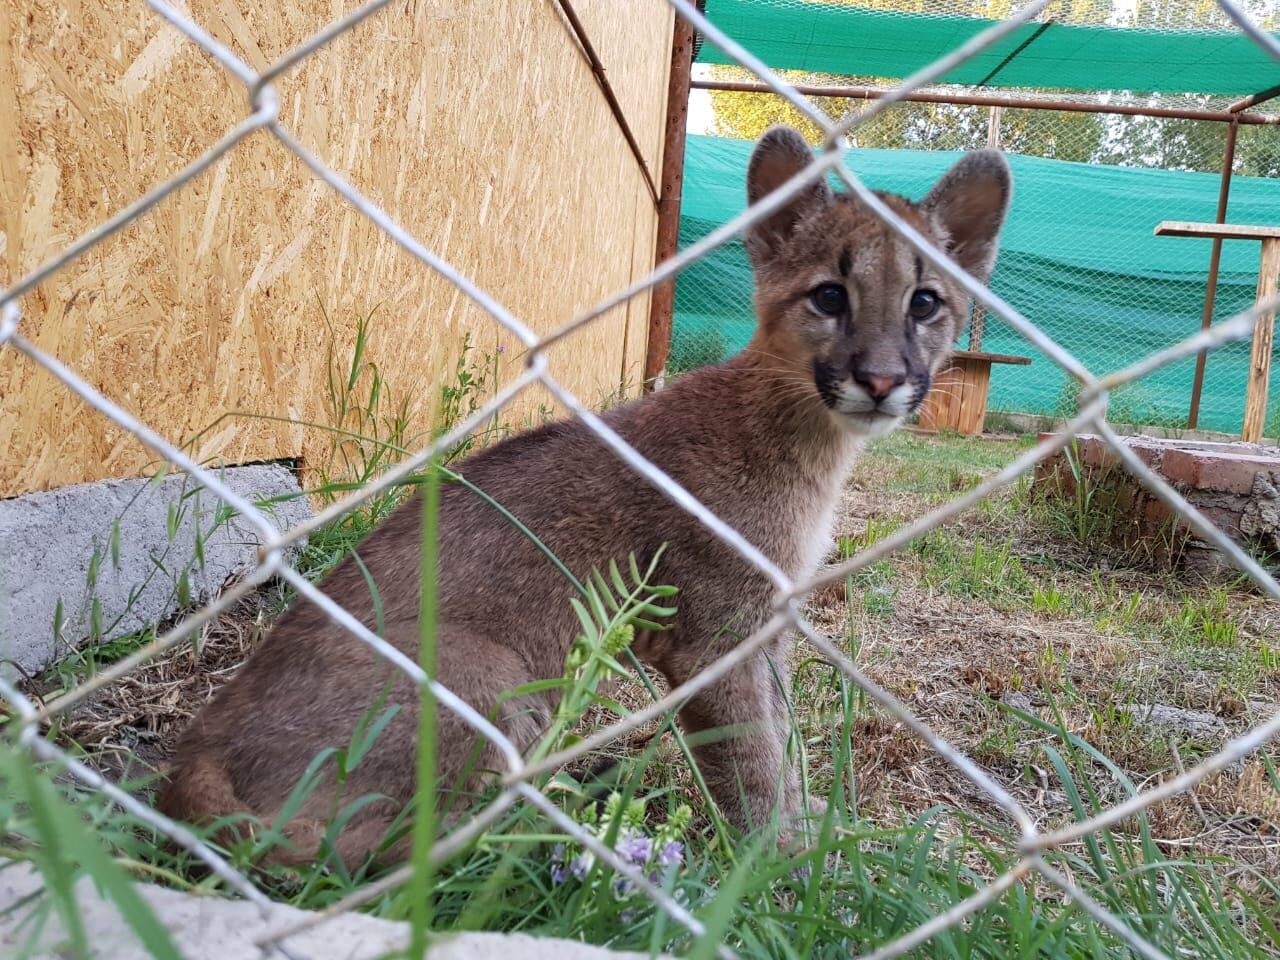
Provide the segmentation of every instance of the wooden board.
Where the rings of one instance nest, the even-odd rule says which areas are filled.
[[[964,350],[954,350],[952,356],[956,358],[983,360],[989,363],[994,363],[1016,365],[1030,365],[1032,361],[1029,357],[1013,355],[994,354],[976,351]]]
[[[1270,371],[1273,349],[1273,337],[1276,312],[1274,308],[1256,315],[1252,339],[1251,356],[1241,439],[1253,443],[1260,442],[1265,427]],[[1263,240],[1256,302],[1261,302],[1275,295],[1280,274],[1280,238]]]
[[[958,355],[934,378],[933,385],[921,408],[918,425],[925,430],[950,430],[966,435],[978,435],[982,432],[988,400],[991,365],[988,360]]]
[[[259,132],[205,175],[23,299],[23,333],[165,436],[189,444],[199,459],[231,463],[296,457],[310,470],[331,451],[330,433],[302,423],[329,424],[328,357],[350,354],[357,319],[374,313],[367,360],[380,366],[392,401],[407,406],[411,435],[426,433],[467,334],[498,368],[487,389],[518,371],[518,344],[454,287],[410,257],[265,134]],[[389,6],[279,82],[281,122],[413,233],[539,331],[549,331],[651,269],[657,215],[634,158],[557,7],[542,0],[408,0]],[[138,0],[17,0],[0,8],[0,285],[12,281],[191,161],[248,112],[243,88]],[[11,349],[0,350],[0,497],[100,478],[136,475],[155,467],[155,457]],[[642,148],[658,163],[673,13],[667,4],[577,0]],[[643,294],[553,349],[551,372],[588,402],[639,391],[649,300]],[[254,4],[242,0],[192,0],[191,16],[257,68],[357,4],[349,0]],[[515,426],[535,417],[546,397],[529,396],[507,418]]]
[[[1262,240],[1270,238],[1280,239],[1280,226],[1259,226],[1194,222],[1164,221],[1157,226],[1154,233],[1156,236],[1216,238],[1227,239]]]

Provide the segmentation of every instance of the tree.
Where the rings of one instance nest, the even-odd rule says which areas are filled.
[[[850,132],[848,142],[851,146],[869,148],[937,150],[968,150],[986,145],[990,108],[950,104],[926,103],[901,103],[892,105]],[[1098,115],[1011,109],[1004,111],[1000,125],[1000,145],[1009,152],[1082,161],[1092,160],[1104,137],[1104,124]],[[772,93],[747,94],[728,91],[712,91],[715,134],[753,141],[772,124],[785,123],[795,127],[813,144],[824,139],[819,127],[786,101]],[[868,77],[834,77],[783,71],[781,77],[796,84],[889,86],[892,81]],[[810,101],[833,120],[864,112],[872,102],[817,96]],[[718,79],[751,79],[751,75],[741,68],[715,67],[712,74]]]
[[[1008,108],[1000,119],[999,142],[1002,148],[1019,154],[1112,165],[1211,172],[1221,169],[1226,127],[1220,123],[1165,118],[1121,116]],[[858,147],[947,150],[972,149],[986,144],[989,108],[927,103],[906,103],[894,105],[851,132],[847,142]],[[774,95],[716,91],[711,94],[716,134],[754,140],[772,123],[786,123],[798,128],[811,143],[823,140],[820,129],[786,101]],[[1147,28],[1225,27],[1231,25],[1214,0],[1139,0],[1124,22]],[[1242,130],[1234,171],[1253,176],[1280,176],[1280,129],[1269,127]],[[1101,24],[1117,22],[1113,0],[1064,0],[1051,10],[1057,22]],[[947,14],[995,18],[1008,14],[1011,0],[949,0]],[[890,86],[894,81],[871,77],[840,77],[785,71],[780,74],[790,82],[802,84]],[[1272,0],[1240,0],[1244,10],[1266,29],[1280,28],[1280,7]],[[926,0],[821,0],[832,4],[925,13]],[[867,110],[867,102],[815,96],[810,102],[834,120]],[[755,78],[740,67],[713,67],[713,75],[720,79],[750,80]],[[1189,107],[1214,108],[1211,97],[1181,97],[1179,102]],[[1117,97],[1133,98],[1133,92],[1118,91]],[[1051,95],[1058,91],[1024,91]]]

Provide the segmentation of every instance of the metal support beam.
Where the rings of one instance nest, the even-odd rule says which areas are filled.
[[[1238,112],[1095,103],[1039,97],[1020,97],[1005,95],[985,95],[917,92],[902,98],[908,102],[934,103],[979,106],[994,106],[1015,109],[1034,109],[1103,114],[1156,117],[1254,125],[1280,125],[1280,115],[1272,115]],[[869,86],[821,86],[794,84],[793,88],[803,95],[868,100],[881,99],[893,91]],[[694,80],[691,87],[698,89],[753,93],[775,93],[762,83],[736,81]]]
[[[1238,132],[1238,124],[1230,123],[1227,130],[1215,223],[1223,224],[1226,220]],[[1212,323],[1223,241],[1219,238],[1213,238],[1202,320],[1202,329],[1207,329]],[[1187,426],[1188,429],[1195,429],[1197,425],[1208,351],[1200,350],[1197,355]]]
[[[1270,100],[1280,95],[1280,84],[1246,97],[1230,105],[1227,109],[1232,113],[1239,113],[1251,107]]]
[[[682,183],[684,170],[686,135],[695,31],[684,18],[676,16],[674,30],[663,148],[655,256],[655,266],[675,256],[678,250]],[[657,284],[651,291],[651,305],[644,375],[645,387],[648,391],[660,385],[670,350],[673,324],[675,277]]]

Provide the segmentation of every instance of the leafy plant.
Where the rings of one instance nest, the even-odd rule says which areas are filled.
[[[572,598],[570,602],[582,628],[567,654],[565,673],[560,684],[563,690],[552,725],[535,754],[541,756],[562,749],[577,739],[570,732],[590,707],[600,702],[621,716],[627,711],[613,701],[602,701],[598,693],[601,683],[610,677],[630,678],[632,673],[617,660],[632,645],[636,628],[659,631],[666,629],[666,623],[678,610],[661,602],[676,596],[677,588],[651,582],[666,547],[656,552],[643,572],[632,553],[627,559],[628,580],[615,562],[610,561],[607,578],[597,569],[581,587],[581,596]]]

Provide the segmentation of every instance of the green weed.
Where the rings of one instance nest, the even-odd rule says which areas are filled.
[[[1061,616],[1068,612],[1069,604],[1067,595],[1054,586],[1043,587],[1037,586],[1033,588],[1031,599],[1031,607],[1035,612],[1049,616]]]
[[[992,544],[979,540],[964,545],[948,533],[937,531],[913,543],[912,547],[928,565],[924,573],[924,581],[930,587],[965,596],[971,596],[1002,607],[1028,602],[1034,594],[1037,585],[1026,572],[1020,557],[1015,554],[1012,543]]]
[[[1062,462],[1065,466],[1065,475],[1060,474],[1055,488],[1036,499],[1036,511],[1055,533],[1065,536],[1086,547],[1111,546],[1119,522],[1114,494],[1107,483],[1108,469],[1089,470],[1084,468],[1075,439],[1063,452]]]
[[[1190,597],[1185,600],[1177,613],[1164,619],[1163,632],[1173,644],[1217,648],[1234,648],[1237,644],[1237,627],[1229,609],[1229,600],[1224,590],[1219,589],[1211,592],[1205,597]]]

